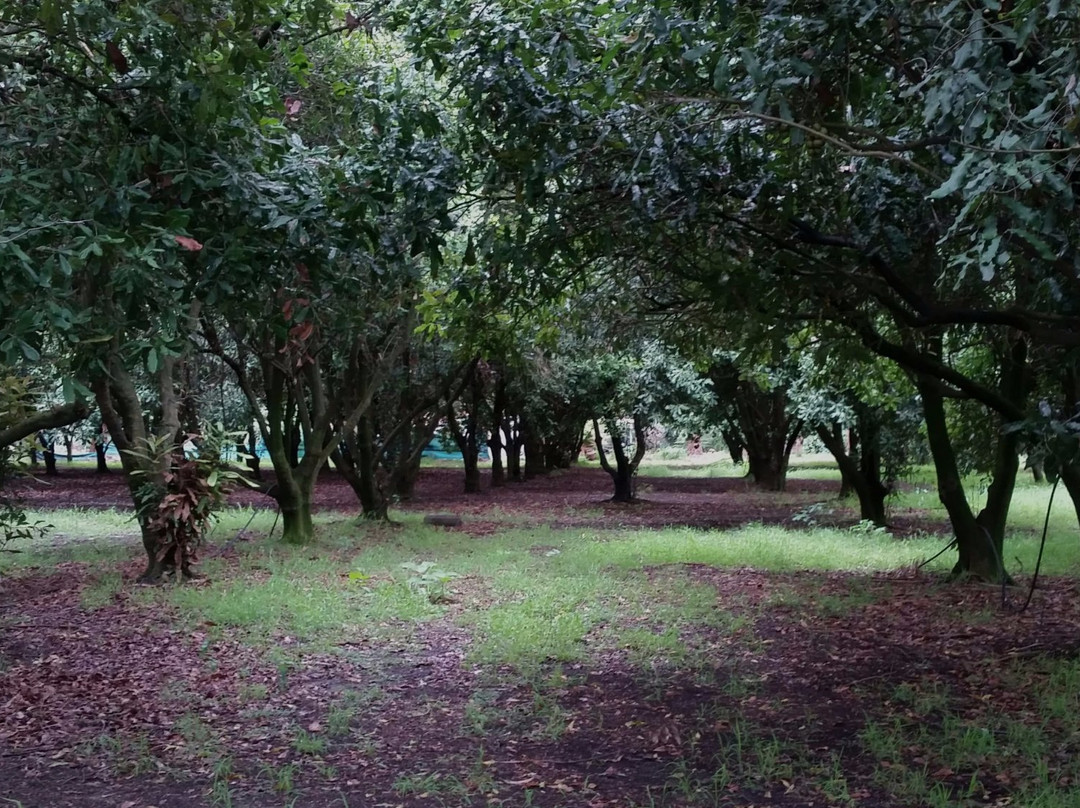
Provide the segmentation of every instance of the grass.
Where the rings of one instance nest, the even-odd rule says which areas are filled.
[[[119,571],[107,569],[98,575],[88,584],[83,589],[80,600],[80,604],[84,609],[91,610],[101,608],[113,602],[122,590],[125,584]]]
[[[39,522],[49,526],[47,532],[39,538],[14,540],[5,546],[17,554],[0,554],[0,573],[12,567],[46,565],[69,561],[87,563],[112,562],[131,559],[133,548],[140,546],[140,532],[132,513],[126,510],[73,508],[42,511],[29,510],[25,513],[31,523]],[[209,544],[224,543],[245,527],[255,535],[268,533],[275,520],[275,512],[270,510],[243,508],[229,508],[221,512],[208,538]]]
[[[78,751],[81,756],[93,760],[105,761],[111,770],[122,776],[135,776],[155,773],[165,768],[161,761],[151,751],[150,740],[145,734],[139,733],[134,734],[128,733],[104,732],[81,745]]]
[[[899,708],[891,717],[868,720],[858,737],[859,745],[876,763],[875,781],[889,791],[919,805],[964,805],[977,800],[986,787],[985,779],[1006,775],[1013,789],[1012,804],[1058,808],[1080,804],[1077,734],[1080,730],[1080,701],[1076,688],[1079,663],[1072,659],[1039,659],[1032,663],[1016,663],[1005,671],[1006,689],[1028,687],[1038,681],[1039,720],[1031,721],[1031,716],[994,706],[973,713],[964,711],[950,700],[947,690],[914,682],[897,689],[891,701]]]
[[[431,799],[433,804],[478,804],[503,786],[493,775],[483,745],[495,733],[540,746],[562,743],[580,731],[590,671],[626,665],[647,714],[660,711],[672,692],[685,685],[693,695],[692,727],[674,730],[679,752],[664,779],[639,805],[705,806],[734,804],[744,788],[758,795],[796,781],[811,790],[816,805],[869,805],[859,790],[868,780],[900,804],[935,806],[977,804],[995,772],[1010,771],[1013,804],[1050,808],[1080,805],[1080,661],[1034,658],[991,673],[1001,679],[986,692],[1026,693],[1032,704],[1025,713],[964,698],[957,685],[928,676],[883,686],[868,715],[857,718],[844,748],[812,748],[784,735],[768,718],[772,693],[755,667],[775,638],[757,634],[761,615],[782,613],[797,619],[842,618],[892,596],[889,587],[852,580],[824,588],[777,586],[758,600],[742,600],[687,572],[686,564],[739,570],[873,573],[911,567],[939,551],[947,539],[934,534],[899,540],[883,532],[808,525],[804,530],[756,524],[725,531],[554,528],[536,525],[509,509],[483,515],[502,529],[481,538],[425,526],[417,514],[398,515],[398,527],[360,524],[348,516],[319,516],[319,543],[299,548],[268,541],[238,543],[236,557],[205,562],[206,583],[133,591],[116,569],[116,560],[130,558],[138,540],[128,515],[111,511],[60,511],[39,515],[57,526],[53,539],[19,548],[27,552],[0,559],[5,574],[66,560],[87,565],[78,605],[89,613],[122,601],[207,633],[206,655],[225,637],[256,648],[267,668],[261,681],[241,679],[228,690],[245,717],[282,725],[287,736],[257,770],[263,786],[301,804],[312,773],[331,783],[351,760],[379,761],[396,752],[379,733],[386,722],[409,721],[416,704],[395,682],[428,676],[411,666],[424,650],[424,630],[451,633],[473,677],[459,704],[433,700],[416,713],[443,715],[448,731],[472,744],[460,761],[401,764],[391,788],[400,799]],[[186,761],[208,774],[208,796],[214,805],[246,804],[236,788],[254,774],[225,742],[226,727],[200,705],[204,694],[176,684],[161,692]],[[1032,569],[1050,489],[1024,480],[1017,487],[1006,555],[1015,569]],[[124,776],[163,770],[147,738],[103,732],[84,748]],[[1061,490],[1053,506],[1044,573],[1080,573],[1074,511]],[[294,687],[303,685],[313,663],[337,658],[356,663],[357,677],[324,689],[302,720],[289,712]],[[695,463],[655,462],[648,473],[731,477],[740,471],[724,459]],[[893,508],[942,515],[935,495],[917,469],[914,489],[897,496]],[[220,543],[244,526],[251,511],[227,511],[214,535]],[[958,626],[987,625],[1001,616],[974,608],[955,619]],[[629,734],[641,723],[632,711],[601,716]],[[796,476],[825,477],[836,472],[808,460],[792,471]],[[274,514],[259,512],[250,530],[268,531]],[[948,552],[930,567],[945,572],[954,560]]]

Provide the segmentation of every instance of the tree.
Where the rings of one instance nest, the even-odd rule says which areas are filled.
[[[1,13],[6,94],[18,103],[6,103],[3,112],[10,146],[0,158],[9,177],[0,223],[0,255],[18,272],[6,273],[0,300],[5,328],[0,344],[36,362],[47,342],[72,358],[65,398],[74,401],[78,392],[95,399],[119,452],[139,520],[147,558],[146,581],[161,577],[170,540],[159,517],[180,447],[184,368],[205,303],[226,290],[209,282],[221,257],[203,253],[203,243],[191,235],[191,228],[212,228],[213,202],[230,179],[229,153],[245,151],[283,131],[267,122],[282,105],[264,71],[280,51],[274,38],[296,31],[298,18],[316,26],[329,21],[330,5],[318,2],[289,7],[276,3],[194,4],[184,15],[160,14],[136,4],[56,2],[39,6],[6,6]],[[94,171],[72,170],[90,164]]]
[[[414,339],[376,394],[372,405],[352,431],[346,432],[342,443],[332,457],[335,464],[358,496],[365,519],[387,519],[390,502],[411,499],[423,452],[431,442],[451,403],[457,400],[472,374],[472,364],[456,363],[446,346]]]
[[[425,281],[441,268],[443,234],[454,227],[445,209],[454,189],[454,156],[440,143],[441,123],[438,113],[429,107],[407,65],[358,61],[337,80],[354,101],[351,111],[337,121],[333,145],[308,145],[297,132],[245,154],[231,154],[230,176],[215,204],[215,226],[203,236],[208,249],[219,254],[205,281],[217,296],[216,317],[204,317],[202,327],[207,346],[232,368],[253,412],[276,475],[271,492],[281,508],[285,539],[303,544],[313,538],[310,504],[317,475],[345,438],[358,428],[367,433],[369,407],[404,355],[416,329]],[[238,288],[263,288],[267,294],[254,301],[228,294]],[[370,447],[373,433],[357,442]]]
[[[1007,335],[1019,330],[1034,344],[1061,349],[1076,343],[1074,216],[1065,222],[1057,212],[1073,210],[1074,104],[1053,100],[1075,92],[1076,53],[1067,48],[1051,59],[1047,45],[1080,25],[1078,10],[1051,4],[883,5],[832,3],[793,16],[785,3],[765,1],[735,8],[728,4],[631,4],[601,9],[592,17],[560,7],[529,19],[503,8],[430,57],[450,69],[470,93],[469,122],[482,136],[501,186],[524,188],[519,242],[626,262],[644,277],[674,277],[674,295],[660,283],[642,282],[642,289],[668,312],[705,303],[721,313],[739,307],[767,320],[833,323],[944,394],[974,397],[1008,419],[1024,418],[1025,405],[944,363],[933,349],[934,335],[977,325]],[[994,564],[961,549],[961,567],[994,578]],[[571,122],[556,133],[538,122],[560,113]],[[493,55],[479,43],[502,35],[508,47]],[[973,538],[961,513],[957,523],[965,549]],[[434,19],[455,27],[457,6]]]
[[[841,497],[854,493],[859,503],[860,518],[883,527],[886,523],[886,500],[898,480],[919,456],[919,427],[921,408],[912,384],[897,367],[876,357],[858,344],[834,335],[828,340],[824,334],[813,334],[799,352],[798,359],[801,394],[797,405],[801,416],[833,456],[841,473],[842,482]]]
[[[796,440],[801,436],[804,421],[790,401],[791,370],[783,367],[740,369],[730,354],[716,356],[709,371],[722,421],[727,433],[736,436],[740,447],[746,452],[750,477],[765,490],[780,491],[784,490],[789,459]]]

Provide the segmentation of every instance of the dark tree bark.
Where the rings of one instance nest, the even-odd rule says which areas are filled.
[[[53,440],[44,433],[39,433],[38,439],[42,447],[42,456],[45,466],[46,476],[57,476],[57,468],[55,450],[55,446]]]
[[[838,423],[830,427],[820,425],[815,429],[819,437],[835,459],[841,472],[844,486],[858,497],[860,508],[860,518],[883,527],[886,523],[885,503],[890,488],[881,480],[880,425],[871,412],[860,405],[857,409],[858,430],[851,430],[850,446],[845,445],[843,430]]]
[[[353,490],[361,504],[361,514],[363,519],[384,520],[388,519],[389,498],[383,488],[374,437],[373,418],[369,413],[359,419],[355,429],[345,436],[343,443],[332,452],[331,457],[339,472]]]
[[[524,472],[524,479],[530,479],[547,474],[549,470],[546,463],[543,440],[532,421],[524,415],[519,418],[522,447],[525,455]]]
[[[723,434],[734,459],[744,451],[747,459],[749,475],[760,488],[772,491],[784,491],[790,454],[802,430],[803,422],[788,410],[787,389],[782,385],[767,390],[760,387],[752,380],[740,378],[738,369],[731,363],[713,365],[708,374],[713,381],[718,401],[726,412]]]
[[[160,580],[168,566],[161,552],[166,542],[165,531],[151,521],[165,491],[164,477],[172,452],[166,452],[156,458],[149,457],[147,452],[152,434],[142,408],[136,386],[119,356],[119,346],[115,341],[102,373],[90,381],[103,420],[119,453],[125,479],[133,500],[148,565],[139,580],[150,583]],[[175,441],[179,428],[178,403],[174,388],[174,376],[177,358],[165,357],[157,373],[160,413],[156,434],[157,439]],[[190,578],[192,574],[186,558],[181,561],[181,574]]]
[[[958,559],[953,571],[954,575],[966,574],[994,583],[1008,578],[1003,565],[1003,541],[1005,524],[1018,466],[1015,436],[1001,435],[995,454],[995,466],[984,509],[976,516],[967,502],[953,447],[948,433],[943,399],[934,385],[920,384],[928,437],[937,475],[939,498],[948,513],[957,544]]]
[[[583,440],[582,423],[576,421],[562,426],[557,433],[550,436],[545,440],[544,449],[545,467],[550,470],[555,469],[568,469],[576,462],[579,456]]]
[[[985,504],[977,515],[973,513],[966,499],[954,449],[948,431],[942,392],[936,380],[918,377],[916,383],[922,398],[928,438],[937,474],[939,497],[949,515],[957,545],[958,558],[953,575],[965,574],[993,582],[1009,581],[1003,562],[1003,545],[1006,523],[1019,467],[1019,433],[1004,430],[1003,419],[997,417],[995,427],[999,431]],[[1015,407],[1021,407],[1027,391],[1027,344],[1023,338],[1017,338],[1001,361],[1000,394]]]
[[[11,445],[40,431],[68,426],[84,419],[89,415],[89,408],[85,402],[79,401],[59,406],[49,410],[37,413],[0,431],[0,447]]]
[[[459,420],[453,401],[447,404],[447,426],[463,458],[464,468],[464,490],[466,494],[480,492],[479,450],[480,410],[483,405],[483,380],[475,363],[470,369],[467,387],[469,392],[464,420]]]
[[[1065,464],[1061,467],[1060,474],[1060,478],[1066,489],[1072,502],[1074,511],[1078,524],[1080,524],[1080,468],[1073,464]]]
[[[1078,524],[1080,524],[1080,464],[1074,459],[1076,455],[1075,445],[1065,447],[1064,457],[1058,460],[1060,479],[1071,499]],[[1075,360],[1064,362],[1061,380],[1063,396],[1063,414],[1066,419],[1074,419],[1080,416],[1080,375],[1077,371]]]
[[[635,482],[636,472],[645,453],[645,442],[644,425],[639,416],[635,414],[633,420],[633,427],[635,442],[634,455],[628,458],[619,430],[614,422],[609,421],[607,425],[612,444],[612,452],[615,462],[613,466],[609,460],[603,447],[602,437],[597,419],[592,420],[594,437],[601,466],[612,478],[614,486],[613,502],[631,503],[636,499]]]
[[[393,477],[392,489],[398,500],[406,502],[412,500],[415,494],[415,488],[421,469],[421,457],[419,452],[416,459],[400,466],[400,472]]]
[[[505,439],[506,466],[508,478],[512,481],[519,482],[523,481],[523,471],[521,459],[523,440],[520,428],[520,419],[513,417],[504,418],[503,431]]]
[[[246,432],[247,440],[247,445],[243,450],[245,456],[245,463],[253,479],[260,481],[263,479],[258,451],[258,443],[255,426],[249,421]]]
[[[234,349],[226,351],[211,320],[202,320],[202,331],[208,345],[233,371],[255,419],[275,473],[276,483],[267,492],[277,500],[282,515],[283,541],[304,545],[315,538],[311,507],[314,486],[322,469],[345,437],[368,411],[378,388],[406,345],[411,323],[405,319],[380,336],[377,343],[358,336],[346,346],[322,345],[316,333],[303,342],[301,360],[289,364],[281,360],[282,354],[299,348],[273,329],[262,329],[253,348],[243,345],[234,331]],[[255,355],[260,370],[257,376],[251,372],[243,357]],[[244,319],[242,327],[249,330],[251,324]],[[256,382],[262,386],[261,395],[256,391]],[[303,456],[298,452],[302,441]]]
[[[107,454],[108,444],[103,435],[98,435],[95,439],[94,444],[96,463],[96,472],[100,474],[110,473],[110,469],[107,462]]]
[[[745,445],[742,437],[738,429],[731,427],[721,428],[721,434],[734,465],[741,465],[745,460]]]
[[[426,386],[413,379],[411,357],[406,351],[394,389],[375,399],[374,405],[351,430],[343,432],[344,439],[331,457],[359,498],[364,518],[387,520],[392,499],[403,500],[411,499],[420,468],[422,455],[437,431],[441,415],[446,413],[446,402],[456,401],[465,389],[478,362],[460,365],[429,380]]]

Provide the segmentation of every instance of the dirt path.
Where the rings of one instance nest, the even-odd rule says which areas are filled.
[[[7,795],[30,807],[326,806],[530,805],[587,808],[656,804],[749,806],[906,805],[881,784],[882,765],[922,767],[958,793],[970,785],[972,771],[949,766],[937,748],[904,748],[892,762],[873,758],[858,741],[870,723],[942,720],[948,704],[974,726],[990,726],[1003,709],[1039,722],[1038,666],[1025,673],[1024,660],[1075,654],[1080,646],[1080,604],[1073,582],[1052,581],[1025,615],[1000,613],[992,588],[942,585],[934,579],[723,571],[696,565],[657,568],[669,582],[672,574],[716,587],[718,609],[751,617],[745,628],[708,637],[710,666],[689,671],[667,666],[644,672],[613,651],[553,671],[543,685],[462,663],[468,636],[449,619],[423,625],[413,643],[352,646],[337,654],[308,654],[284,673],[259,653],[208,627],[191,631],[171,627],[126,590],[111,605],[88,612],[78,604],[86,569],[73,563],[48,574],[4,582],[0,608],[10,621],[0,636],[0,779]],[[979,771],[978,803],[1003,804],[1012,784],[1004,758],[999,771]],[[846,800],[831,800],[826,770],[841,760]],[[333,713],[344,694],[359,694],[344,721]],[[297,737],[324,739],[316,751],[299,747]],[[1049,766],[1076,750],[1057,750]]]

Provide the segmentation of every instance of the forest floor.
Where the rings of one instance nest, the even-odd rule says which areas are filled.
[[[0,579],[0,805],[42,808],[476,806],[597,808],[644,806],[1020,806],[1054,808],[1080,805],[1080,603],[1075,577],[1042,578],[1027,611],[1018,609],[1027,592],[944,580],[948,559],[918,568],[944,541],[935,515],[901,511],[897,535],[867,529],[835,501],[835,482],[794,478],[784,494],[763,494],[736,478],[643,478],[640,505],[612,506],[604,472],[582,468],[471,497],[460,494],[460,472],[425,469],[414,501],[391,526],[357,523],[351,491],[331,474],[319,485],[319,544],[299,549],[264,539],[274,520],[269,511],[245,530],[241,512],[206,555],[202,580],[187,585],[134,586],[141,565],[131,538],[15,555]],[[126,503],[121,479],[69,471],[48,484],[23,483],[27,501],[97,536],[97,510]],[[432,511],[462,514],[460,529],[426,527],[419,517]]]

